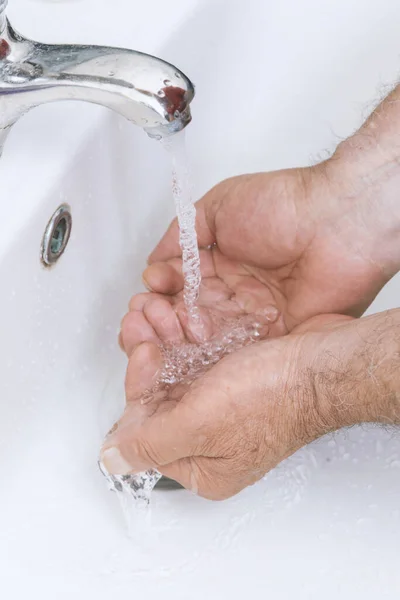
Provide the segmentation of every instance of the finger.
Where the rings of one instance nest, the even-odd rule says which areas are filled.
[[[147,288],[152,291],[164,294],[176,294],[182,290],[184,283],[182,269],[182,258],[174,258],[164,262],[156,262],[147,267],[143,274],[143,281]],[[200,265],[202,278],[207,278],[214,277],[216,274],[212,250],[206,250],[200,250]]]
[[[151,417],[155,412],[163,410],[163,405],[169,405],[170,401],[166,391],[162,389],[161,391],[152,393],[145,397],[141,397],[140,401],[131,401],[127,402],[122,416],[118,421],[112,432],[128,427],[132,433],[135,429],[139,429],[147,419]]]
[[[179,343],[184,342],[185,338],[179,319],[169,301],[163,298],[155,298],[148,301],[144,307],[144,313],[146,318],[153,328],[160,340],[164,342],[175,343]]]
[[[185,488],[195,494],[199,494],[198,477],[196,471],[196,466],[190,456],[176,461],[164,466],[160,467],[161,474],[177,482]]]
[[[190,457],[181,459],[167,465],[160,467],[160,472],[165,476],[178,482],[185,488],[195,494],[207,499],[215,501],[221,501],[227,499],[241,491],[245,486],[241,478],[232,477],[232,474],[226,461],[221,458],[213,458],[202,456],[198,457]]]
[[[118,335],[118,344],[121,350],[125,353],[126,353],[126,351],[124,345],[121,330]]]
[[[150,299],[159,298],[165,297],[161,294],[146,292],[143,293],[135,294],[131,299],[128,307],[130,311],[139,310],[137,311],[142,311],[145,305]]]
[[[167,231],[149,257],[148,262],[150,264],[161,261],[165,261],[171,258],[181,256],[181,250],[179,240],[179,227],[177,219],[174,219],[170,225]],[[209,227],[208,222],[209,203],[214,201],[214,197],[211,200],[206,197],[196,203],[196,229],[199,246],[204,247],[212,245],[216,241],[214,233]]]
[[[148,258],[148,264],[152,264],[159,261],[165,261],[173,257],[180,256],[181,252],[179,241],[179,226],[176,217],[169,226],[166,232]]]
[[[139,345],[134,351],[129,361],[127,371],[125,383],[126,400],[129,402],[136,400],[153,387],[163,363],[163,359],[160,350],[156,344],[146,342]]]
[[[226,283],[216,277],[203,279],[199,294],[199,304],[202,306],[206,306],[215,307],[217,302],[219,309],[221,304],[227,301],[232,297],[234,293]]]
[[[197,452],[199,425],[194,422],[193,416],[182,403],[174,405],[170,410],[163,410],[148,418],[140,428],[128,426],[117,429],[112,435],[108,437],[102,450],[101,457],[102,461],[109,473],[120,474],[135,473],[161,467],[181,459],[191,456]]]
[[[129,357],[138,345],[144,342],[151,342],[157,345],[160,341],[154,329],[147,319],[142,311],[131,311],[125,315],[122,321],[120,335],[121,345]]]
[[[176,313],[188,340],[193,343],[200,344],[205,342],[211,338],[215,330],[215,326],[210,314],[206,308],[197,307],[199,319],[189,318],[186,306],[182,303],[176,306]]]
[[[147,267],[143,274],[143,281],[146,287],[154,292],[157,292],[170,295],[175,294],[182,290],[183,286],[183,277],[181,267],[181,262],[177,258],[178,264],[169,262],[159,262]]]
[[[116,422],[107,434],[106,439],[109,439],[116,431],[128,426],[129,426],[132,431],[141,427],[147,418],[151,417],[157,410],[159,410],[167,398],[167,393],[165,390],[151,394],[151,400],[146,400],[146,402],[127,402],[124,412],[120,419]],[[171,402],[168,396],[168,404]]]

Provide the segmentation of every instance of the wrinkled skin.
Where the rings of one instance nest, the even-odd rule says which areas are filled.
[[[197,227],[201,256],[203,282],[199,302],[204,327],[201,331],[189,326],[182,299],[183,284],[177,223],[173,223],[151,256],[143,277],[150,292],[133,296],[121,329],[120,342],[129,357],[126,385],[127,407],[117,429],[107,441],[104,448],[117,447],[123,460],[108,466],[112,472],[139,471],[154,467],[205,497],[216,499],[229,497],[255,481],[300,447],[328,431],[353,422],[353,417],[320,405],[316,399],[314,375],[322,365],[317,361],[333,331],[339,330],[348,336],[353,317],[360,316],[390,276],[380,264],[371,259],[372,230],[367,208],[361,196],[346,196],[346,183],[334,177],[333,166],[324,164],[313,168],[243,176],[222,182],[197,203]],[[210,314],[233,316],[251,315],[266,310],[269,325],[263,332],[267,340],[224,359],[188,388],[177,385],[167,397],[161,395],[143,406],[138,399],[150,387],[162,363],[158,344],[168,342],[200,341],[216,333]]]
[[[167,342],[198,341],[216,332],[209,318],[210,313],[219,313],[231,317],[266,310],[270,322],[265,336],[276,337],[287,333],[311,317],[322,314],[337,313],[359,317],[390,277],[383,267],[371,259],[371,247],[374,240],[371,230],[375,223],[368,216],[369,207],[361,197],[347,196],[344,191],[348,186],[335,176],[332,167],[323,164],[310,168],[241,176],[222,182],[197,203],[197,227],[201,256],[203,282],[199,301],[204,327],[201,332],[189,328],[182,300],[183,284],[177,222],[173,223],[150,257],[148,267],[142,276],[151,293],[135,295],[130,302],[130,310],[122,322],[120,342],[130,359],[128,374],[127,399],[133,398],[148,388],[158,364],[147,364],[145,372],[135,358],[134,352],[142,342]],[[332,181],[342,182],[333,186]]]
[[[117,429],[106,443],[106,448],[117,447],[123,458],[121,472],[140,472],[155,467],[162,473],[202,496],[214,500],[226,499],[259,480],[262,476],[301,447],[330,431],[362,421],[374,420],[378,415],[369,414],[366,406],[346,401],[348,384],[342,376],[351,361],[355,372],[361,372],[361,379],[365,379],[365,366],[354,361],[360,341],[359,321],[345,316],[327,315],[309,320],[286,336],[265,341],[241,350],[222,360],[203,377],[196,380],[189,390],[174,399],[156,400],[144,407],[134,401],[130,401]],[[154,356],[155,346],[144,342],[136,359],[144,365]],[[328,391],[331,382],[339,395],[318,394],[319,386]],[[332,370],[329,380],[325,381],[327,365]]]

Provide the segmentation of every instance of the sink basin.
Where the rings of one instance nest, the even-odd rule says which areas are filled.
[[[103,437],[122,409],[125,360],[116,343],[119,324],[131,295],[142,289],[141,274],[147,256],[173,216],[169,159],[160,146],[120,117],[97,107],[66,103],[38,108],[15,125],[0,163],[0,176],[3,213],[0,225],[0,373],[0,577],[4,598],[110,599],[118,594],[149,600],[163,596],[183,600],[238,598],[255,594],[278,599],[395,598],[400,584],[398,557],[400,526],[400,446],[395,432],[367,427],[341,431],[300,451],[257,484],[225,503],[211,503],[182,490],[154,493],[151,529],[129,540],[115,496],[108,491],[95,463]],[[123,0],[116,1],[116,27],[109,29],[109,3],[89,0],[60,3],[14,0],[9,13],[17,28],[44,41],[71,41],[125,45],[158,55],[178,65],[198,84],[193,121],[186,132],[197,197],[222,178],[240,173],[309,164],[325,155],[358,125],[382,91],[382,84],[397,79],[399,0],[339,0],[326,6],[317,0],[192,1],[151,2],[151,8]],[[65,202],[72,208],[72,235],[63,256],[49,269],[40,263],[41,240],[51,215]],[[398,306],[400,278],[396,277],[379,296],[370,313]],[[70,35],[61,37],[60,22]]]

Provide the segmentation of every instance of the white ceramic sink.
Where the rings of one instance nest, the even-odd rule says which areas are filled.
[[[125,360],[117,346],[116,335],[130,295],[141,289],[141,274],[146,257],[173,215],[168,158],[158,145],[122,119],[98,107],[64,103],[34,110],[14,128],[0,163],[1,216],[0,225],[0,584],[3,599],[100,599],[120,596],[148,600],[163,594],[165,598],[225,600],[252,596],[278,599],[397,598],[400,581],[398,565],[400,525],[400,453],[398,432],[364,428],[341,432],[304,449],[254,487],[225,503],[210,503],[183,491],[154,494],[153,533],[149,540],[128,540],[116,498],[108,491],[95,463],[102,438],[122,407]],[[61,3],[13,0],[9,11],[15,26],[26,34],[47,41],[69,41],[125,45],[156,54],[178,65],[198,84],[193,121],[187,131],[197,196],[222,178],[239,173],[308,164],[334,147],[340,137],[350,133],[382,92],[382,84],[395,81],[398,72],[400,3],[396,0],[339,0],[324,3],[319,0],[229,0],[146,2],[85,0]],[[43,269],[39,259],[40,241],[49,218],[63,201],[72,206],[73,234],[65,253],[53,269]],[[374,311],[399,306],[400,279],[396,277],[375,302]]]

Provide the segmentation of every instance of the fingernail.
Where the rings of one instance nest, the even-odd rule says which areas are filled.
[[[118,428],[118,423],[115,423],[111,429],[109,431],[106,436],[107,437],[111,436]]]
[[[124,459],[120,452],[118,448],[114,447],[110,447],[105,450],[101,453],[101,460],[103,464],[106,469],[110,474],[119,475],[125,475],[131,472],[132,468],[130,464]]]
[[[281,315],[281,314],[278,308],[272,305],[268,305],[262,309],[258,311],[256,311],[256,315],[259,315],[263,317],[270,323],[275,323]]]

